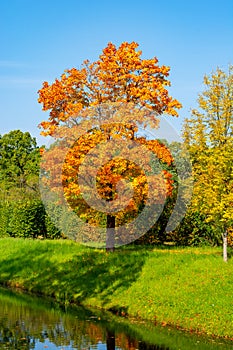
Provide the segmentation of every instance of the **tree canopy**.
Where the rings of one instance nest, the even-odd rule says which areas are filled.
[[[21,194],[30,192],[35,194],[39,189],[38,185],[39,165],[39,147],[37,146],[36,139],[32,137],[29,132],[23,132],[19,130],[14,130],[0,137],[0,182],[2,189],[7,191],[12,190],[18,190]]]
[[[87,221],[93,224],[107,225],[107,236],[111,231],[109,245],[114,245],[115,228],[118,224],[118,233],[122,222],[131,221],[144,209],[149,198],[153,198],[157,204],[165,201],[167,196],[171,196],[174,182],[168,168],[172,166],[173,159],[166,146],[155,140],[147,140],[137,134],[139,126],[157,128],[159,124],[158,116],[164,113],[176,117],[181,104],[170,96],[167,88],[170,84],[168,77],[170,68],[166,66],[159,66],[157,58],[147,59],[141,59],[142,52],[137,50],[138,44],[134,42],[130,43],[124,42],[118,48],[110,42],[104,50],[98,60],[92,63],[86,60],[81,69],[74,68],[67,70],[53,83],[44,82],[43,86],[39,91],[39,101],[43,106],[43,110],[50,112],[48,121],[41,122],[40,126],[43,134],[52,136],[59,141],[44,157],[46,173],[50,172],[50,188],[63,191],[66,199],[73,209]],[[160,166],[153,160],[153,156],[160,160]],[[103,220],[103,214],[106,214],[106,221]],[[104,202],[104,208],[99,205]]]
[[[225,230],[229,230],[233,223],[233,154],[232,150],[233,144],[233,66],[229,66],[228,72],[225,72],[219,68],[214,72],[208,76],[204,76],[204,82],[205,90],[199,95],[198,102],[198,108],[192,110],[191,117],[185,121],[184,130],[184,138],[192,158],[193,168],[195,179],[191,211],[199,211],[204,214],[205,220],[215,231],[215,242],[218,243],[221,239],[221,235]]]
[[[114,44],[110,43],[104,49],[98,60],[94,62],[84,61],[83,65],[81,69],[74,68],[65,70],[60,79],[56,79],[54,83],[44,82],[43,86],[39,91],[39,97],[38,102],[43,104],[43,110],[50,111],[49,120],[40,124],[43,129],[45,134],[52,134],[58,125],[65,122],[70,122],[71,118],[75,116],[75,123],[79,122],[77,118],[79,114],[85,107],[114,102],[128,103],[132,101],[134,105],[143,106],[155,112],[150,114],[150,118],[142,119],[142,115],[138,115],[137,122],[154,127],[158,127],[158,118],[155,116],[164,113],[174,116],[178,116],[177,109],[181,108],[181,104],[170,96],[167,89],[170,84],[168,78],[170,68],[167,66],[158,66],[158,58],[146,59],[141,59],[142,51],[137,50],[138,44],[134,42],[130,43],[124,42],[117,48]]]

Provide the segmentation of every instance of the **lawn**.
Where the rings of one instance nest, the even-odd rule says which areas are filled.
[[[223,263],[221,248],[163,248],[126,246],[109,254],[102,250],[89,248],[68,240],[46,241],[4,238],[0,240],[0,284],[19,287],[31,292],[54,297],[58,301],[62,303],[75,303],[87,306],[98,307],[121,314],[149,320],[164,325],[170,325],[206,334],[233,338],[233,305],[232,301],[233,289],[232,279],[233,259],[229,259],[227,263]]]

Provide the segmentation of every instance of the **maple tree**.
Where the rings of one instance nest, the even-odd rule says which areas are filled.
[[[168,149],[162,144],[155,140],[147,140],[137,134],[139,127],[145,127],[157,128],[159,124],[158,116],[164,113],[173,116],[178,116],[177,109],[181,108],[181,104],[170,96],[167,88],[170,84],[168,77],[170,68],[166,66],[159,66],[157,58],[147,59],[141,59],[142,52],[137,50],[138,44],[134,42],[130,43],[124,42],[118,48],[110,42],[104,50],[98,60],[92,63],[86,60],[81,69],[72,68],[67,70],[53,83],[44,82],[42,87],[39,91],[39,103],[43,103],[43,110],[50,111],[48,120],[41,122],[42,134],[52,136],[59,141],[50,151],[46,158],[45,170],[53,173],[50,187],[60,192],[62,176],[62,190],[70,206],[82,217],[93,224],[106,225],[111,233],[106,239],[106,244],[110,249],[114,246],[115,236],[115,227],[127,219],[133,218],[141,211],[149,197],[156,197],[155,203],[164,203],[166,197],[171,195],[173,187],[172,176],[168,168],[172,165],[173,159]],[[95,196],[99,198],[99,203],[103,198],[105,207],[112,208],[106,211],[106,221],[103,220],[103,211],[95,209]],[[85,162],[85,158],[91,158],[92,164],[85,173],[80,170]],[[150,159],[153,153],[165,167],[158,170],[159,166],[155,161]],[[111,158],[107,156],[106,149],[108,142],[112,143]],[[88,205],[88,195],[84,199],[82,195],[87,192],[92,199],[92,205]],[[96,193],[92,196],[94,175],[96,183]],[[144,157],[143,170],[138,163]],[[119,205],[118,196],[123,210],[117,210]],[[134,148],[134,159],[129,155]],[[80,190],[80,182],[83,176],[83,186]],[[154,173],[150,173],[149,168],[154,168]],[[121,147],[125,149],[126,154],[121,152]]]
[[[222,234],[224,243],[226,243],[226,234],[231,229],[233,222],[233,158],[232,154],[233,138],[233,66],[229,66],[229,70],[227,73],[219,68],[209,76],[204,77],[205,90],[199,95],[198,102],[199,109],[193,109],[190,118],[185,121],[184,128],[184,139],[192,158],[193,170],[195,178],[191,211],[200,211],[204,216],[206,221],[213,229],[216,233],[216,240],[218,244]]]

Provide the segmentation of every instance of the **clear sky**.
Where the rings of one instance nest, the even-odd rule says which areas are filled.
[[[55,78],[59,78],[66,68],[79,67],[84,59],[96,60],[103,49],[110,41],[117,45],[124,41],[136,41],[143,52],[143,58],[151,58],[155,56],[159,59],[159,64],[169,65],[171,69],[170,79],[172,84],[170,91],[171,95],[179,100],[183,105],[179,119],[173,121],[174,127],[180,130],[184,116],[188,117],[190,108],[195,106],[195,102],[198,94],[203,88],[202,84],[203,76],[212,72],[218,66],[226,70],[229,63],[233,63],[233,0],[104,0],[88,0],[84,1],[76,0],[11,0],[7,1],[1,0],[0,5],[0,117],[1,122],[0,135],[16,129],[29,132],[38,139],[39,144],[43,143],[37,125],[43,120],[47,119],[48,114],[42,111],[37,101],[37,92],[42,86],[43,81],[53,82]]]

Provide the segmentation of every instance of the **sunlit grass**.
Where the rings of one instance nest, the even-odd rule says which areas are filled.
[[[126,246],[109,255],[104,250],[89,248],[70,241],[41,241],[14,239],[0,239],[0,283],[18,286],[34,292],[52,296],[62,303],[73,302],[110,309],[123,315],[127,314],[145,319],[149,319],[162,324],[171,324],[188,329],[223,336],[233,337],[233,307],[232,303],[233,287],[232,280],[233,260],[229,259],[228,263],[223,262],[221,254],[221,248],[189,248],[163,247],[159,248]]]

